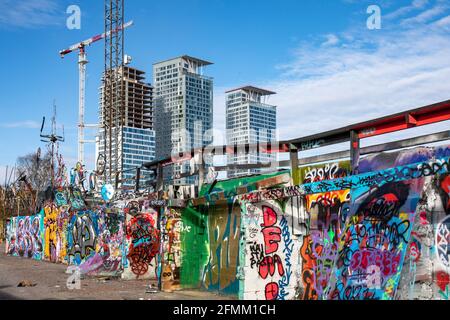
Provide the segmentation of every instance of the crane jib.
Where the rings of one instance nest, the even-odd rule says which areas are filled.
[[[60,51],[60,55],[63,56],[69,53],[79,49],[82,46],[90,45],[92,43],[100,40],[111,34],[111,31],[108,31],[108,32],[97,35],[91,38],[73,45],[68,48],[70,49],[67,49]],[[113,30],[112,33],[115,33],[132,25],[134,21],[129,21],[123,25]]]

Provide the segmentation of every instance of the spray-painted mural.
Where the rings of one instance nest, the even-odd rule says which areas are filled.
[[[130,279],[147,279],[156,278],[157,258],[157,254],[159,253],[160,239],[160,233],[157,227],[157,213],[155,211],[147,213],[137,213],[134,217],[131,213],[126,215],[126,250],[124,255],[126,258],[124,262],[124,271],[121,278]]]
[[[58,190],[55,202],[46,204],[38,215],[12,218],[6,224],[6,252],[11,255],[78,265],[82,273],[90,275],[120,275],[125,279],[159,279],[164,290],[170,291],[185,288],[202,288],[236,296],[242,299],[345,299],[449,299],[450,293],[450,230],[450,206],[449,147],[436,147],[383,154],[363,159],[360,168],[364,174],[349,175],[348,163],[334,163],[300,168],[301,185],[286,186],[286,173],[248,178],[205,187],[202,191],[205,195],[203,205],[181,209],[169,206],[165,200],[159,201],[157,209],[151,207],[149,201],[135,199],[89,208],[76,190],[66,192]],[[238,188],[248,193],[237,196]]]
[[[44,248],[45,248],[44,253],[44,259],[53,262],[57,262],[57,255],[58,257],[57,248],[57,219],[59,212],[58,208],[54,204],[50,204],[44,208],[44,221],[45,235],[44,239],[45,243]]]
[[[7,254],[39,260],[43,258],[44,245],[43,240],[44,225],[43,218],[43,211],[42,213],[32,216],[21,216],[12,218],[7,224],[7,241],[6,250]]]
[[[96,248],[98,239],[98,217],[96,213],[91,211],[80,211],[71,217],[68,227],[68,256],[69,264],[79,265],[86,261],[90,258],[93,257],[96,252]]]
[[[366,187],[359,188],[352,190],[352,212],[347,220],[341,236],[338,255],[333,273],[333,279],[330,285],[329,299],[351,300],[372,299],[392,299],[397,288],[406,251],[410,238],[417,205],[423,185],[423,178],[412,181],[394,182],[385,184],[374,189]]]
[[[293,218],[292,206],[289,199],[285,201],[269,201],[259,204],[246,204],[244,209],[245,235],[245,241],[244,245],[245,255],[244,272],[245,276],[240,294],[243,299],[285,300],[294,298],[299,277],[298,269],[299,251],[299,244],[298,237],[293,234]]]
[[[181,211],[173,208],[167,208],[164,213],[161,223],[162,235],[162,247],[160,251],[163,253],[161,258],[162,260],[162,286],[163,290],[168,291],[177,290],[181,288],[180,280],[181,268],[181,260],[183,254],[181,250],[181,237],[182,233],[191,231],[189,226],[184,226],[181,217]]]
[[[213,206],[209,208],[208,224],[209,246],[209,259],[205,267],[203,279],[203,286],[209,290],[213,290],[223,293],[234,294],[238,294],[238,281],[237,276],[239,260],[239,249],[240,227],[241,218],[239,205],[230,203],[218,206]]]
[[[450,268],[449,261],[450,221],[449,199],[450,181],[450,175],[446,174],[430,178],[425,183],[422,198],[418,206],[415,222],[412,228],[411,237],[403,265],[403,270],[396,299],[418,299],[423,300],[440,298],[438,299],[450,300],[449,289],[449,280]]]
[[[119,276],[122,270],[122,256],[124,244],[124,214],[121,212],[114,212],[108,209],[103,210],[99,210],[97,214],[98,230],[95,252],[80,265],[80,272],[83,274],[109,276]]]
[[[448,158],[444,158],[350,177],[305,184],[296,189],[297,195],[292,196],[293,190],[289,188],[241,196],[247,220],[245,227],[245,240],[249,245],[245,250],[246,261],[240,295],[243,299],[284,299],[279,293],[280,283],[274,283],[273,279],[266,280],[264,271],[258,279],[251,267],[266,258],[261,254],[267,245],[264,238],[252,244],[249,240],[257,230],[269,227],[269,252],[281,244],[280,230],[275,217],[286,216],[297,217],[285,232],[293,239],[295,251],[299,252],[301,260],[296,269],[300,271],[297,282],[293,287],[297,292],[286,297],[304,299],[396,299],[403,266],[411,259],[406,259],[407,254],[417,260],[421,254],[419,249],[425,247],[417,241],[421,233],[412,231],[421,215],[420,203],[426,200],[425,180],[438,179],[430,185],[436,186],[441,200],[436,201],[436,196],[429,202],[434,205],[441,204],[441,209],[432,208],[436,221],[434,235],[430,235],[428,243],[434,243],[436,260],[440,262],[439,249],[442,257],[448,257],[448,232],[445,218],[448,210]],[[435,300],[438,293],[445,299],[447,287],[447,274],[443,269],[446,258],[435,271],[435,294],[429,294]],[[284,273],[282,258],[274,255],[269,260],[273,273],[279,277]],[[259,215],[267,219],[252,225],[250,221]],[[297,204],[285,206],[281,205],[289,198]],[[425,224],[425,216],[422,212],[421,224]],[[300,208],[292,213],[294,207]]]

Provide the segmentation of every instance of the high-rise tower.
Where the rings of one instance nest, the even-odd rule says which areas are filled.
[[[211,131],[213,120],[213,79],[203,75],[203,67],[213,63],[186,55],[153,64],[153,76],[155,107],[156,158],[161,159],[198,147],[205,146],[212,142],[212,135]],[[177,185],[193,183],[193,179],[174,179],[178,174],[189,171],[188,165],[175,164],[171,167],[164,168],[164,179],[172,181]]]

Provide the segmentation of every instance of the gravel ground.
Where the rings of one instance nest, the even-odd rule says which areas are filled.
[[[66,283],[69,275],[65,273],[67,266],[43,261],[37,261],[30,259],[8,256],[4,254],[5,250],[5,244],[0,244],[0,300],[110,300],[223,300],[228,300],[232,298],[208,292],[192,290],[186,290],[169,293],[165,292],[149,293],[145,293],[150,281],[141,280],[123,281],[119,279],[95,278],[86,278],[81,280],[81,289],[68,290]],[[32,287],[17,287],[22,280],[36,285]]]

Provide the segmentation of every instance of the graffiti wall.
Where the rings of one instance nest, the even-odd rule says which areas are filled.
[[[84,262],[80,264],[80,270],[82,274],[106,276],[119,276],[122,271],[122,257],[124,249],[124,212],[108,209],[97,210],[97,219],[98,233],[96,237],[95,252],[87,257]]]
[[[162,271],[162,286],[163,290],[168,291],[177,290],[181,288],[180,277],[181,273],[182,259],[183,254],[181,246],[181,241],[182,233],[191,231],[189,226],[184,226],[181,216],[181,210],[170,208],[165,208],[161,223],[162,237],[162,247],[160,251],[162,255],[161,259],[162,263]]]
[[[240,197],[243,207],[243,231],[245,244],[241,247],[243,274],[240,284],[240,298],[247,299],[330,299],[348,300],[371,299],[448,299],[448,278],[449,202],[448,157],[354,176],[343,176],[325,180],[317,178],[307,180],[312,182],[293,188],[262,191]],[[295,271],[288,274],[289,266]],[[291,244],[292,249],[284,243]]]
[[[97,213],[90,211],[79,211],[71,216],[68,226],[67,233],[67,238],[68,244],[67,255],[68,261],[70,265],[79,265],[87,261],[95,255],[98,241],[98,217]]]
[[[411,238],[406,252],[401,279],[396,299],[424,300],[431,299],[440,299],[449,300],[449,285],[450,263],[449,265],[450,217],[449,195],[450,187],[450,177],[448,174],[434,177],[426,182],[424,188],[422,198],[418,206],[415,223],[411,233]]]
[[[387,183],[374,189],[366,187],[353,189],[352,194],[353,199],[351,213],[347,220],[340,239],[339,250],[330,287],[329,299],[350,300],[372,299],[383,300],[393,299],[397,288],[404,259],[409,242],[417,206],[423,185],[423,178],[409,181]]]
[[[198,211],[190,207],[186,207],[181,214],[184,232],[181,233],[181,248],[182,256],[180,278],[182,289],[196,289],[202,287],[204,271],[209,259],[209,244],[207,212],[205,207],[203,210]]]
[[[44,247],[43,239],[44,225],[43,217],[45,213],[41,212],[42,213],[32,216],[20,216],[11,218],[7,225],[7,238],[6,253],[15,256],[17,256],[39,260],[43,259]]]
[[[0,243],[3,242],[3,241],[6,237],[6,225],[4,220],[0,219]]]
[[[68,225],[70,217],[69,209],[67,205],[58,207],[58,214],[56,218],[56,246],[57,262],[66,264],[68,263],[67,256],[67,249],[68,245],[67,236]]]
[[[350,161],[342,161],[340,162],[331,162],[323,164],[317,165],[307,166],[303,166],[299,168],[299,173],[300,183],[302,184],[335,179],[344,177],[349,176],[351,172]]]
[[[294,235],[293,228],[293,208],[297,211],[298,207],[293,204],[294,199],[279,201],[269,201],[262,203],[245,205],[243,220],[244,239],[243,243],[245,255],[243,266],[244,279],[241,283],[240,297],[244,299],[277,300],[294,299],[300,277],[298,267],[300,242],[298,236]]]
[[[177,208],[168,206],[166,200],[151,201],[139,199],[123,200],[88,208],[78,190],[57,190],[54,203],[46,203],[38,215],[13,217],[6,222],[6,253],[15,256],[79,266],[82,274],[117,276],[127,279],[156,279],[161,281],[162,289],[168,291],[189,288],[200,288],[246,299],[280,300],[297,299],[313,300],[410,299],[448,300],[450,296],[450,204],[449,147],[434,147],[379,154],[361,159],[361,175],[349,175],[349,162],[338,162],[299,168],[300,185],[288,186],[289,176],[286,172],[231,180],[204,187],[201,192],[204,202],[196,207]],[[243,190],[248,193],[237,196]]]
[[[152,212],[132,214],[126,214],[126,241],[124,251],[124,270],[122,274],[122,278],[127,279],[152,279],[157,277],[158,256],[160,244],[160,232],[157,227],[157,211]]]
[[[44,237],[44,259],[53,262],[57,262],[57,255],[58,257],[57,248],[57,218],[59,214],[59,211],[55,204],[50,204],[44,208],[44,226],[45,230]]]
[[[239,204],[230,204],[211,206],[208,210],[208,222],[209,256],[204,272],[203,283],[204,288],[212,291],[216,291],[227,294],[238,294],[239,284],[237,277],[239,260],[240,225],[241,219]]]

